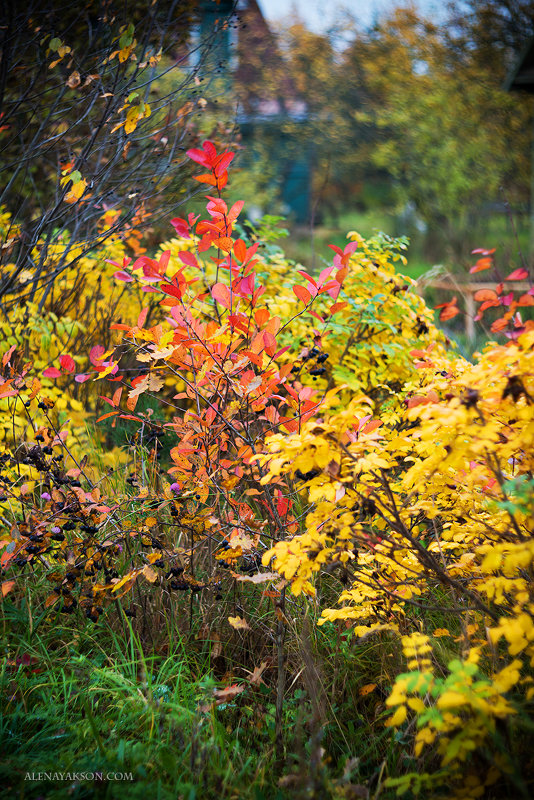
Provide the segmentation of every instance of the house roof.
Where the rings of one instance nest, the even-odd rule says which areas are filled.
[[[522,90],[530,93],[534,93],[534,35],[526,44],[517,62],[509,74],[505,82],[504,87],[506,91]]]

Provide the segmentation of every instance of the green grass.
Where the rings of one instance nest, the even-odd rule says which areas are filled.
[[[212,702],[215,681],[210,671],[208,655],[183,639],[175,639],[173,650],[164,656],[146,652],[130,627],[118,635],[101,624],[90,628],[81,624],[74,626],[59,625],[54,632],[22,636],[5,661],[0,678],[3,711],[0,734],[3,743],[0,770],[4,796],[63,798],[67,791],[70,797],[157,797],[162,798],[231,797],[253,784],[270,786],[268,796],[275,796],[277,790],[266,773],[266,766],[273,757],[268,725],[250,735],[255,725],[251,710],[232,702],[216,707]],[[132,773],[133,781],[26,781],[26,773],[60,773]],[[13,644],[27,622],[23,609],[18,612],[7,604]],[[30,666],[15,666],[16,652],[32,658]]]
[[[451,255],[450,249],[446,247],[431,260],[425,255],[424,235],[416,231],[411,234],[411,243],[407,252],[408,264],[403,271],[415,280],[438,263],[457,273],[466,272],[472,263],[470,252],[477,247],[496,248],[496,264],[504,274],[522,264],[522,257],[528,260],[530,227],[528,217],[516,215],[512,219],[506,214],[501,213],[477,217],[475,224],[464,237],[463,256],[456,258]],[[332,251],[328,247],[328,243],[342,247],[346,242],[346,233],[355,230],[367,239],[379,230],[393,236],[400,235],[399,224],[394,214],[385,208],[365,212],[351,211],[339,215],[335,222],[327,219],[313,230],[313,237],[309,228],[292,228],[290,237],[280,243],[288,257],[300,262],[317,270],[325,262],[330,263]]]
[[[317,629],[314,618],[287,632],[287,679],[283,713],[284,755],[280,762],[275,755],[276,670],[272,640],[262,656],[258,630],[277,624],[250,607],[247,614],[253,631],[248,637],[223,635],[222,668],[198,624],[190,635],[181,633],[171,617],[153,647],[144,642],[129,621],[112,606],[95,626],[76,613],[67,617],[52,610],[40,615],[23,600],[4,600],[0,614],[4,651],[0,676],[1,717],[0,796],[8,798],[154,798],[251,798],[257,800],[343,797],[346,782],[375,787],[387,761],[394,775],[401,766],[391,731],[382,725],[387,714],[383,703],[399,665],[399,646],[395,640],[359,645],[331,625]],[[237,683],[245,689],[237,697],[215,704],[213,690]],[[82,779],[81,773],[131,773],[132,781]],[[263,657],[268,663],[261,685],[252,686],[246,678]],[[289,598],[288,613],[302,619],[305,601]],[[361,697],[359,689],[370,681],[377,683],[377,691]],[[57,779],[57,773],[79,774],[67,782]],[[186,613],[187,603],[176,611],[176,621]],[[41,774],[41,780],[26,780],[27,774]],[[248,647],[259,648],[249,659]]]
[[[153,632],[143,640],[141,619],[128,620],[114,605],[93,625],[80,614],[62,615],[52,608],[40,614],[38,582],[21,598],[5,597],[0,610],[4,652],[0,670],[0,797],[61,800],[65,797],[79,798],[189,800],[248,798],[255,800],[337,800],[355,796],[350,787],[361,787],[379,800],[393,800],[396,788],[383,785],[386,779],[427,770],[433,756],[423,764],[413,757],[411,729],[394,732],[383,725],[389,713],[385,704],[395,676],[405,669],[398,637],[388,632],[359,641],[343,625],[316,626],[316,612],[305,598],[287,597],[286,686],[283,709],[283,757],[278,760],[275,747],[276,655],[273,633],[277,624],[273,614],[263,611],[253,590],[241,598],[252,630],[246,633],[231,631],[223,613],[207,635],[198,612],[192,633],[183,633],[181,622],[189,609],[186,599],[157,628],[157,615],[148,620]],[[447,614],[448,596],[439,588],[431,603],[439,603],[440,610],[417,611],[422,630],[449,626],[453,636],[461,634],[459,620]],[[434,656],[443,669],[458,649],[452,638],[435,642]],[[326,575],[319,586],[324,605],[334,600],[341,586],[333,575]],[[239,695],[215,702],[214,690],[237,684],[244,689]],[[123,773],[132,780],[94,780],[81,774]],[[516,753],[528,752],[528,736],[512,732]],[[264,661],[263,684],[253,685],[246,678]],[[41,774],[41,780],[26,780],[27,774]],[[59,780],[56,773],[71,774],[69,780]],[[493,800],[502,797],[498,792],[487,796]]]

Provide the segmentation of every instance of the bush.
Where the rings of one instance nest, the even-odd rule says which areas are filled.
[[[356,650],[375,636],[385,651],[395,651],[398,637],[409,671],[389,667],[379,679],[360,688],[365,697],[380,685],[391,714],[386,721],[420,768],[397,767],[385,784],[400,794],[453,790],[456,797],[477,797],[504,785],[527,795],[519,769],[527,739],[533,663],[532,545],[533,331],[526,325],[506,345],[490,345],[473,365],[449,348],[410,279],[395,271],[403,245],[382,235],[366,243],[356,233],[319,275],[311,275],[276,252],[233,234],[243,203],[228,207],[222,197],[233,155],[207,142],[187,154],[205,170],[196,179],[210,187],[206,219],[190,216],[171,220],[178,236],[151,258],[142,253],[133,261],[120,253],[103,281],[125,285],[121,319],[110,325],[120,339],[107,350],[94,344],[80,381],[104,381],[107,408],[97,421],[134,423],[129,465],[117,475],[92,467],[69,442],[69,423],[52,417],[74,380],[78,357],[63,352],[44,372],[26,365],[18,340],[4,355],[2,392],[15,426],[19,412],[31,419],[31,436],[3,454],[2,510],[12,526],[3,541],[4,594],[15,597],[25,572],[34,581],[48,615],[83,613],[94,624],[122,608],[143,641],[159,647],[167,634],[159,622],[172,620],[184,636],[190,631],[217,650],[221,626],[248,642],[239,657],[253,675],[259,653],[276,670],[273,743],[279,760],[283,758],[288,631],[306,637],[300,618],[319,604],[322,626],[333,626]],[[321,783],[320,704],[317,700],[310,742],[314,792]],[[316,668],[303,646],[308,671]],[[219,697],[238,697],[240,686]],[[134,324],[122,320],[134,309]]]

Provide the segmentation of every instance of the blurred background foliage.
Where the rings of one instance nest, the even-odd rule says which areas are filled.
[[[348,13],[340,26],[324,34],[312,32],[295,16],[286,27],[266,33],[263,22],[252,9],[241,13],[250,32],[238,35],[238,59],[224,101],[216,107],[238,120],[243,147],[239,193],[260,210],[272,209],[289,215],[294,225],[288,254],[313,266],[316,259],[327,254],[326,243],[352,227],[369,236],[377,228],[396,235],[408,234],[412,241],[410,258],[418,274],[439,261],[460,273],[470,265],[469,252],[478,245],[495,246],[504,263],[528,254],[533,106],[531,95],[505,91],[505,80],[534,31],[534,10],[529,2],[452,2],[437,20],[427,18],[413,5],[400,5],[382,16],[370,29],[362,29]],[[300,204],[287,201],[288,174],[285,166],[299,159],[308,171],[300,192]]]

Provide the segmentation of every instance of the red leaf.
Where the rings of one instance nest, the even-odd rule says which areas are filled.
[[[460,312],[456,305],[457,299],[455,296],[451,301],[438,305],[434,308],[441,308],[439,317],[441,321],[446,321],[456,316]]]
[[[371,433],[383,424],[380,420],[372,420],[372,421],[366,424],[362,429],[362,433]]]
[[[69,355],[62,355],[59,360],[62,368],[69,373],[75,372],[76,367],[74,359]]]
[[[274,335],[268,331],[264,331],[263,336],[265,347],[267,354],[272,357],[276,351],[277,343],[276,339]]]
[[[216,148],[210,140],[205,140],[202,146],[206,154],[209,161],[209,166],[215,166],[217,157]]]
[[[275,353],[273,357],[275,359],[282,355],[284,353],[291,349],[291,345],[287,345]],[[534,300],[533,303],[534,305]]]
[[[60,377],[62,373],[61,372],[60,370],[54,367],[50,367],[50,368],[45,369],[42,374],[45,377],[54,379]]]
[[[210,167],[210,160],[205,151],[203,150],[195,149],[191,149],[186,152],[186,154],[189,158],[199,164],[205,167]]]
[[[209,201],[206,207],[208,212],[212,216],[217,216],[221,217],[227,214],[227,205],[225,201],[217,197],[207,196]]]
[[[317,288],[317,284],[314,278],[304,271],[298,271],[298,275],[299,274],[312,284],[313,287]]]
[[[239,294],[243,296],[247,296],[252,295],[254,291],[254,287],[255,273],[251,273],[240,280],[239,285]]]
[[[505,329],[508,325],[508,321],[505,317],[501,317],[494,322],[491,327],[491,332],[499,332]]]
[[[304,287],[299,285],[292,286],[294,292],[298,299],[300,299],[306,306],[311,300],[311,295],[309,291]]]
[[[188,251],[182,251],[178,253],[179,259],[185,264],[192,267],[198,267],[198,264],[194,254]]]
[[[165,293],[172,296],[178,298],[176,299],[181,299],[183,295],[183,290],[179,287],[177,287],[172,284],[161,284],[161,290]]]
[[[104,347],[100,345],[97,345],[92,347],[89,354],[89,358],[91,363],[96,366],[101,366],[101,358],[106,351]]]
[[[331,273],[334,268],[333,266],[330,266],[321,271],[318,282],[319,286],[323,286],[324,283]]]
[[[190,238],[189,227],[187,222],[182,218],[173,218],[170,222],[175,229],[179,236],[181,236],[184,238]]]
[[[130,274],[123,271],[118,271],[113,274],[114,279],[124,282],[132,282],[135,280],[134,279]]]
[[[217,158],[217,162],[214,171],[217,177],[221,176],[228,167],[236,153],[228,151],[228,152],[222,154]]]
[[[230,309],[231,305],[231,297],[229,289],[226,285],[221,283],[216,283],[211,289],[211,293],[214,300],[225,308]]]
[[[161,255],[158,263],[159,265],[159,270],[160,274],[164,274],[167,268],[170,259],[171,251],[166,249]]]
[[[505,278],[505,280],[514,281],[519,281],[524,280],[528,278],[529,274],[527,270],[523,268],[518,268]]]
[[[343,252],[340,247],[330,244],[327,246],[332,249],[334,252],[340,256],[343,256]]]

